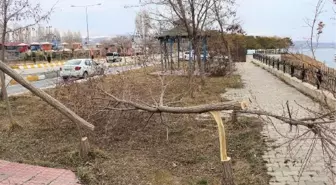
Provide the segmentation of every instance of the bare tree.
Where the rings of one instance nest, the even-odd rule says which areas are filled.
[[[7,93],[5,82],[5,74],[6,74],[25,87],[34,94],[39,97],[57,110],[72,121],[79,126],[83,126],[93,131],[94,126],[86,121],[75,113],[69,109],[57,100],[49,95],[45,92],[35,87],[28,82],[16,72],[8,66],[6,65],[4,56],[5,52],[4,46],[2,47],[1,58],[0,62],[1,80],[1,85],[2,95],[6,101],[8,113],[11,121],[11,129],[15,128],[20,127],[14,120],[10,104]],[[3,24],[1,35],[2,42],[3,44],[8,33],[7,26],[9,22],[18,21],[26,21],[31,20],[34,22],[21,28],[28,28],[42,21],[48,20],[48,18],[53,9],[53,8],[45,14],[41,14],[41,9],[39,4],[34,6],[29,0],[4,0],[0,2],[1,8],[1,21]],[[88,152],[88,140],[86,136],[81,139],[81,156],[85,159]],[[12,32],[17,30],[9,30]]]
[[[53,9],[48,12],[44,14],[41,8],[39,3],[35,5],[28,0],[2,0],[0,3],[0,20],[2,25],[1,36],[1,42],[3,46],[1,50],[0,60],[5,63],[5,49],[4,44],[6,41],[7,34],[16,32],[30,27],[35,25],[42,21],[48,20],[50,14]],[[15,121],[13,116],[12,111],[8,97],[5,80],[5,74],[0,70],[1,92],[1,99],[5,101],[7,105],[7,109],[11,122],[13,128],[18,125]],[[18,22],[22,22],[25,21],[30,21],[34,22],[20,27],[15,27],[11,29],[7,26],[17,24]]]
[[[158,11],[154,12],[150,12],[152,15],[152,19],[157,21],[161,24],[168,24],[172,26],[177,25],[184,29],[188,36],[189,41],[191,44],[192,48],[195,52],[195,54],[200,73],[203,78],[204,74],[204,63],[201,62],[201,49],[200,44],[202,43],[201,36],[203,35],[205,26],[212,8],[213,8],[214,4],[211,0],[195,0],[191,1],[179,0],[169,0],[165,1],[161,0],[148,0],[142,3],[144,5],[155,5],[158,7]],[[194,65],[192,62],[189,67],[189,75],[191,76],[194,71]],[[191,61],[194,62],[194,60]]]
[[[224,8],[225,8],[221,1],[215,0],[214,1],[214,7],[213,9],[214,13],[214,17],[218,24],[220,31],[222,41],[227,52],[230,63],[232,63],[232,60],[230,47],[228,42],[226,38],[225,37],[225,32],[228,19],[232,17],[231,16],[235,15],[236,12],[232,10],[231,9],[229,5],[228,4],[227,10],[228,8],[228,12],[224,12],[224,14],[220,11]],[[229,0],[228,3],[230,3],[231,6],[234,2]]]
[[[75,39],[75,35],[72,31],[68,30],[67,32],[63,32],[62,37],[62,41],[65,42],[69,43],[73,43]]]
[[[325,0],[318,0],[316,5],[315,7],[314,16],[312,20],[308,19],[305,20],[306,24],[310,27],[310,35],[308,43],[308,45],[311,51],[313,58],[316,59],[315,52],[319,42],[320,34],[322,34],[323,26],[324,28],[324,23],[321,21],[318,23],[317,24],[319,16],[323,13],[324,8]],[[315,46],[314,44],[315,41]]]

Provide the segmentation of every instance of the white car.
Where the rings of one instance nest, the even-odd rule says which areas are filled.
[[[121,62],[122,60],[122,58],[120,56],[117,52],[113,52],[111,53],[107,53],[106,56],[106,60],[108,63],[111,62]]]
[[[96,75],[103,75],[104,73],[104,68],[103,66],[98,64],[91,59],[74,59],[67,61],[60,69],[60,76],[65,80],[71,77],[82,78],[86,79],[88,77]]]

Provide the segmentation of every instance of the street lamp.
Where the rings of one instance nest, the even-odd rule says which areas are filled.
[[[86,12],[86,18],[87,32],[87,46],[89,43],[89,32],[88,17],[88,7],[99,6],[102,4],[100,3],[96,4],[86,5],[77,6],[73,5],[70,6],[72,7],[76,8],[74,7],[81,8],[85,8]]]

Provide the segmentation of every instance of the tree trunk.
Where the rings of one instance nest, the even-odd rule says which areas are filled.
[[[197,62],[199,70],[200,78],[201,76],[201,82],[203,86],[205,84],[204,73],[204,66],[202,64],[201,59],[202,61],[201,56],[201,54],[199,44],[199,39],[197,38],[195,38],[193,43],[194,53],[194,57],[196,57]]]
[[[236,123],[237,121],[237,113],[234,109],[233,112],[231,114],[231,121],[232,123]]]
[[[16,72],[4,63],[5,62],[0,61],[0,70],[2,71],[11,77],[17,82],[26,88],[34,94],[39,97],[50,105],[56,109],[75,123],[79,124],[88,128],[91,130],[94,130],[94,125],[93,125],[89,123],[72,111],[65,106],[57,100],[42,90],[35,87],[28,82]]]
[[[188,75],[190,79],[189,78],[189,82],[194,72],[193,69],[192,65],[193,61],[191,54],[192,52],[192,44],[193,46],[192,41],[193,40],[189,38],[189,49],[188,47],[189,51],[189,57],[188,55],[189,59],[188,58],[189,62],[189,66]]]
[[[5,74],[1,69],[0,73],[1,91],[1,100],[5,101],[6,103],[7,111],[10,121],[11,125],[11,129],[15,129],[18,125],[15,121],[13,115],[11,107],[8,96],[5,78]],[[7,6],[5,2],[4,3],[5,13],[2,32],[2,37],[1,41],[2,41],[1,55],[0,59],[5,62],[5,47],[4,43],[6,42],[7,22]]]
[[[170,61],[167,61],[167,57],[168,53],[167,55],[168,50],[167,52],[167,47],[166,40],[164,40],[164,71],[166,71],[168,67],[168,62]]]
[[[163,56],[163,44],[161,39],[160,42],[160,55],[161,69],[162,73],[164,70],[164,62],[163,59],[164,61]]]
[[[87,137],[83,137],[81,138],[80,147],[80,156],[83,160],[87,160],[88,159],[88,155],[90,151],[90,147],[89,142]]]
[[[223,169],[221,185],[234,185],[234,183],[232,171],[233,171],[232,169],[232,165],[230,157],[228,157],[226,161],[222,161]]]
[[[177,48],[178,52],[178,56],[177,60],[178,64],[178,69],[180,69],[180,38],[178,38],[177,41],[177,46],[178,50]]]

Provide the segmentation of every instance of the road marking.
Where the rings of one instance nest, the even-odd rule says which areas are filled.
[[[49,63],[51,64],[46,63],[42,64],[24,64],[14,65],[10,67],[13,69],[27,69],[38,68],[42,68],[53,67],[60,66],[64,65],[65,62],[57,62],[53,63]]]
[[[46,76],[44,75],[29,75],[25,77],[22,77],[27,81],[32,82],[46,79]],[[11,85],[15,85],[19,83],[17,82],[13,79],[11,79],[9,83]]]

